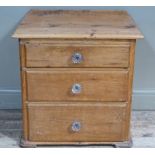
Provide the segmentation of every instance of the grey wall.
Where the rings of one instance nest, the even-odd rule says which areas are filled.
[[[151,109],[149,110],[155,109],[155,16],[155,7],[0,7],[0,22],[1,20],[0,29],[0,109],[13,108],[21,108],[20,83],[19,65],[18,44],[18,40],[11,38],[11,36],[16,27],[26,12],[33,8],[37,9],[93,9],[102,9],[123,10],[127,10],[134,19],[144,35],[145,39],[137,41],[136,53],[135,66],[134,87],[133,94],[133,108],[136,109]]]

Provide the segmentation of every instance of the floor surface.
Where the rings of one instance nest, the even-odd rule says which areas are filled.
[[[137,148],[142,147],[155,148],[155,111],[136,111],[132,112],[132,131],[133,147]],[[19,139],[21,135],[21,111],[19,110],[0,110],[0,148],[8,148],[19,147],[18,142],[19,144]]]

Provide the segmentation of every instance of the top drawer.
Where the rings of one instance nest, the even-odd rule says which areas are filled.
[[[129,44],[127,45],[122,44],[117,45],[113,44],[99,45],[100,46],[94,45],[96,46],[91,45],[76,45],[72,44],[66,45],[59,45],[51,43],[27,43],[26,45],[25,43],[26,53],[26,66],[29,67],[128,67],[129,61]]]

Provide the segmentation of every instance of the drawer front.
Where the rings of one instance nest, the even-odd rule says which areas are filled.
[[[26,63],[27,67],[128,67],[129,59],[129,46],[110,46],[104,47],[100,46],[96,47],[86,46],[82,47],[72,46],[65,47],[67,46],[53,46],[49,44],[26,44]]]
[[[128,81],[128,71],[124,70],[116,71],[94,70],[85,70],[75,69],[73,70],[69,69],[65,70],[61,69],[57,70],[43,70],[37,69],[39,70],[31,70],[27,71],[27,85],[28,101],[127,101]]]
[[[125,136],[126,104],[118,103],[105,104],[101,103],[93,104],[70,104],[71,105],[65,104],[44,104],[40,103],[36,104],[30,103],[28,105],[29,129],[29,141],[56,142],[90,142],[117,141],[121,141],[125,140]]]

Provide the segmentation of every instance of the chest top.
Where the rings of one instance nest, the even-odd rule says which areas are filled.
[[[97,11],[64,11],[60,10],[54,11],[42,10],[31,10],[31,11],[27,13],[23,20],[16,30],[13,36],[13,37],[20,38],[64,38],[73,39],[71,38],[80,39],[134,39],[143,38],[143,36],[136,26],[135,22],[133,20],[126,11],[105,11],[101,10]]]

